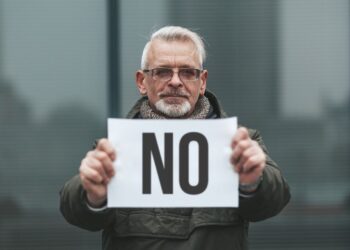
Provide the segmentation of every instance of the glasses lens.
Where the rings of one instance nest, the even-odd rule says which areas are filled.
[[[191,68],[186,69],[186,68],[184,69],[180,69],[179,72],[179,77],[184,81],[193,81],[198,79],[199,77],[199,70],[195,69],[189,69]]]
[[[180,68],[178,72],[178,75],[181,80],[181,81],[185,82],[199,80],[200,70],[191,68]],[[156,68],[152,70],[151,69],[153,79],[156,80],[164,82],[169,81],[173,76],[174,72],[172,68]]]
[[[168,80],[172,78],[173,71],[171,70],[173,69],[163,68],[158,68],[153,70],[153,76],[155,80],[167,81]]]

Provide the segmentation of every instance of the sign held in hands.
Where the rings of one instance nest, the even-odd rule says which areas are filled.
[[[233,136],[237,129],[237,118],[232,118],[205,120],[146,120],[116,119],[110,118],[108,122],[108,138],[115,148],[117,153],[117,160],[113,163],[117,173],[108,185],[108,207],[238,207],[238,177],[230,163],[231,148],[230,146]]]

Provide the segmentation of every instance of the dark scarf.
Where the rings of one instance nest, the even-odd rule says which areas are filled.
[[[189,119],[204,119],[207,117],[210,110],[210,103],[207,97],[201,95],[197,102],[194,110],[190,116],[186,118]],[[140,109],[140,113],[142,118],[147,119],[172,119],[162,114],[154,112],[150,105],[148,100],[147,99],[142,102]]]

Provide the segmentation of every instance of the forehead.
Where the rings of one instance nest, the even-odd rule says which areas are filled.
[[[176,67],[200,67],[199,57],[194,44],[192,41],[165,41],[157,39],[151,43],[148,55],[148,61],[150,66],[155,67],[163,66]]]

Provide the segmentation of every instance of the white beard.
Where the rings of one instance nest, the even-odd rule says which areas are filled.
[[[169,117],[180,117],[184,116],[191,110],[191,106],[189,102],[187,100],[181,104],[169,104],[167,103],[162,99],[155,103],[155,106],[158,111],[168,116]]]

